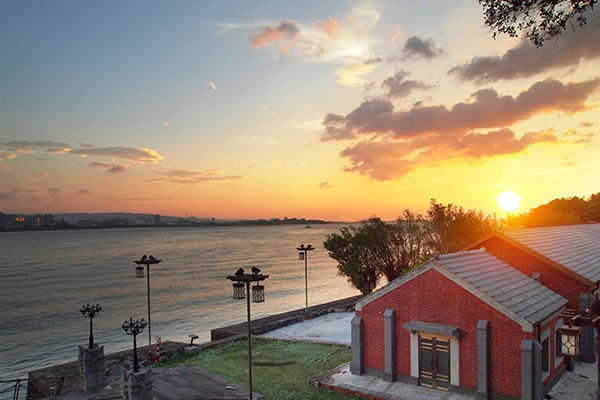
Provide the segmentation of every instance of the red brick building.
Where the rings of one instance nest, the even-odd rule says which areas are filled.
[[[557,355],[557,331],[564,321],[557,315],[569,304],[566,298],[483,249],[436,257],[356,303],[356,315],[352,322],[352,360],[350,369],[353,374],[366,374],[378,376],[387,381],[400,381],[474,395],[480,398],[503,398],[541,399],[565,370],[565,360]]]
[[[536,279],[543,285],[560,294],[569,301],[568,308],[588,309],[598,297],[598,289],[600,281],[600,224],[582,224],[577,225],[537,228],[517,229],[494,232],[469,246],[465,250],[484,248],[490,253],[527,275]],[[581,361],[595,362],[594,332],[592,328],[583,328],[581,340]]]

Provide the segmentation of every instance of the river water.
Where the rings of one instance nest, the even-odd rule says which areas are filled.
[[[152,337],[160,336],[163,340],[187,342],[192,332],[201,338],[195,342],[210,341],[210,329],[246,321],[246,302],[233,300],[231,282],[225,278],[240,268],[258,267],[270,277],[264,282],[266,297],[265,303],[252,303],[252,319],[304,307],[305,303],[304,276],[304,261],[300,261],[296,248],[301,244],[311,244],[317,248],[308,254],[308,282],[309,306],[358,294],[337,272],[336,262],[328,256],[323,244],[327,234],[338,232],[343,225],[325,224],[306,229],[303,225],[244,227],[154,228],[12,232],[0,232],[0,380],[26,378],[28,371],[76,360],[79,345],[88,345],[89,321],[78,311],[83,304],[98,303],[104,308],[93,321],[95,342],[104,346],[106,354],[132,347],[132,339],[123,332],[121,325],[126,318],[147,319],[147,280],[135,278],[135,261],[143,255],[152,255],[164,261],[150,267]],[[11,398],[10,384],[0,384],[0,399]],[[147,346],[149,339],[146,331],[138,336],[138,347]]]

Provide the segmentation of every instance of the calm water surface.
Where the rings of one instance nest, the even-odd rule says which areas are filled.
[[[210,330],[233,323],[244,322],[246,318],[245,303],[231,299],[231,283],[225,277],[241,267],[257,266],[271,276],[265,281],[266,303],[252,303],[252,318],[304,307],[304,262],[299,260],[295,248],[302,243],[317,247],[308,257],[309,306],[358,294],[343,277],[337,276],[336,262],[328,256],[322,244],[327,234],[338,232],[343,225],[328,224],[307,229],[303,226],[180,228],[141,228],[75,231],[0,232],[0,381],[26,377],[28,371],[76,360],[78,345],[88,345],[89,321],[80,314],[79,309],[85,303],[100,303],[104,310],[93,320],[95,341],[105,347],[105,354],[132,347],[132,339],[119,328],[126,318],[147,318],[147,300],[146,279],[135,279],[134,262],[145,254],[164,260],[158,266],[151,266],[152,337],[159,336],[165,340],[187,342],[191,333],[197,334],[202,342],[210,340]],[[138,345],[148,345],[148,336],[145,331],[138,338]],[[1,393],[8,388],[0,384],[0,398],[11,398],[13,392]]]

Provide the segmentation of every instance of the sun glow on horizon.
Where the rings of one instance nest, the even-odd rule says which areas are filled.
[[[511,190],[507,190],[497,196],[498,206],[504,211],[508,213],[514,212],[520,207],[521,201],[522,196],[520,196]]]

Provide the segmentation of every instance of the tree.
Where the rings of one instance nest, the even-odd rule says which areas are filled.
[[[385,277],[387,281],[391,282],[425,260],[428,254],[425,244],[428,236],[426,233],[427,225],[421,216],[405,210],[402,218],[398,218],[395,224],[388,224],[375,217],[362,222],[360,226],[353,226],[341,228],[340,233],[327,235],[324,246],[329,252],[329,256],[338,261],[338,274],[347,277],[349,282],[364,294],[371,293],[375,288],[380,278]]]
[[[369,253],[375,242],[375,238],[371,238],[369,231],[373,231],[380,221],[377,219],[372,218],[368,221],[364,221],[360,227],[351,226],[341,228],[339,234],[333,234],[327,235],[324,246],[328,251],[330,256],[338,262],[338,274],[346,277],[351,284],[364,294],[369,294],[374,290],[381,275],[381,274],[370,261]]]
[[[587,22],[585,15],[587,11],[592,9],[599,0],[478,0],[483,7],[485,20],[484,24],[492,29],[494,38],[501,33],[514,37],[518,36],[517,31],[524,31],[527,38],[537,47],[542,46],[544,41],[554,38],[561,34],[569,25],[574,31],[576,27],[584,27]]]
[[[568,225],[596,222],[600,222],[600,193],[590,195],[589,200],[575,196],[566,198],[555,199],[546,204],[541,205],[517,216],[512,216],[508,218],[508,224],[512,226],[533,227],[540,227]]]
[[[499,223],[495,217],[485,215],[482,211],[468,210],[466,211],[461,207],[451,204],[446,206],[436,203],[436,199],[432,199],[430,205],[428,212],[428,218],[430,222],[430,247],[438,254],[450,253],[458,251],[470,244],[483,237],[494,230],[499,228]]]

